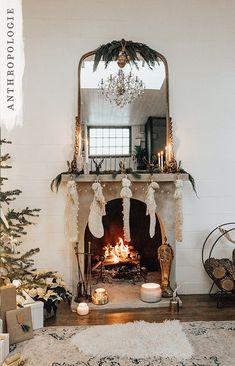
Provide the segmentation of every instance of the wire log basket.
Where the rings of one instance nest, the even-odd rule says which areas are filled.
[[[202,250],[202,262],[205,269],[208,275],[212,280],[212,284],[209,292],[209,296],[217,298],[217,307],[220,308],[223,306],[222,298],[226,296],[230,296],[235,297],[235,239],[232,239],[231,235],[235,232],[235,222],[231,222],[220,225],[213,229],[206,238],[203,245]],[[219,245],[223,239],[230,243],[234,244],[234,248],[232,252],[231,258],[217,258],[214,256],[215,250]],[[216,285],[218,290],[214,292],[213,290]]]

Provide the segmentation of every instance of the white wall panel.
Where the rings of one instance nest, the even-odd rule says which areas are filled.
[[[42,268],[53,267],[64,273],[67,280],[71,282],[70,264],[71,256],[71,249],[65,239],[63,225],[64,199],[63,192],[51,194],[49,187],[51,179],[66,168],[66,160],[71,160],[74,131],[74,121],[77,111],[76,103],[77,93],[77,64],[82,54],[106,42],[123,38],[146,43],[165,55],[169,63],[170,79],[170,107],[174,125],[176,158],[183,161],[183,167],[192,173],[196,181],[200,200],[192,192],[189,184],[185,183],[184,212],[184,242],[178,245],[179,250],[176,255],[176,278],[179,283],[184,283],[182,291],[188,293],[208,291],[210,282],[205,274],[201,264],[200,253],[203,240],[213,227],[227,221],[233,221],[235,217],[234,201],[235,155],[234,139],[235,93],[235,25],[234,21],[235,1],[207,0],[202,1],[192,0],[151,0],[141,1],[121,0],[117,2],[91,0],[86,2],[81,0],[23,0],[25,53],[26,61],[24,81],[24,124],[22,128],[17,128],[10,133],[3,131],[3,135],[12,140],[13,144],[7,148],[12,156],[13,169],[9,173],[9,188],[23,188],[23,196],[15,204],[35,206],[43,209],[36,227],[30,228],[29,234],[24,241],[25,247],[40,246],[41,252],[37,257],[37,265]]]

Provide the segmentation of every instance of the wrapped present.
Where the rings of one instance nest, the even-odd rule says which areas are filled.
[[[6,332],[6,313],[7,311],[16,309],[16,287],[12,285],[8,285],[6,286],[1,286],[0,289],[0,318],[2,319],[3,323],[3,332]]]
[[[1,333],[0,336],[0,365],[2,365],[2,362],[5,360],[9,353],[9,334]]]
[[[5,360],[2,366],[23,366],[25,364],[25,360],[20,353],[16,353],[11,356],[10,356],[6,359]]]
[[[30,307],[26,307],[24,308],[20,308],[15,310],[7,311],[6,313],[6,317],[7,327],[10,338],[10,344],[17,343],[30,339],[33,337],[33,329],[32,320],[31,309]]]
[[[43,321],[44,323],[44,303],[40,301],[35,301],[33,302],[24,304],[24,307],[29,307],[31,308],[32,320],[33,326],[33,330],[35,330],[43,327],[44,326]]]

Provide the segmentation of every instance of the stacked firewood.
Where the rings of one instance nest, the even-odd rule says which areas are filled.
[[[235,294],[235,248],[233,251],[232,260],[231,260],[227,258],[217,259],[212,257],[207,259],[205,262],[205,268],[207,272],[214,281],[221,291],[222,290],[228,292],[234,292]]]

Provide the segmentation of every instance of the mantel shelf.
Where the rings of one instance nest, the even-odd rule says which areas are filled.
[[[177,180],[175,179],[180,179],[184,181],[188,181],[189,179],[188,174],[169,174],[162,173],[158,174],[153,174],[152,178],[154,181],[161,182],[173,182]],[[113,183],[120,182],[123,176],[122,174],[118,174],[114,179],[111,174],[101,174],[99,177],[101,182],[108,182]],[[127,174],[128,178],[132,181],[137,183],[148,182],[150,181],[151,175],[147,173],[145,174],[140,174],[140,178],[136,178],[131,174]],[[95,174],[91,174],[87,175],[82,174],[75,178],[75,181],[80,182],[93,182],[97,179]],[[65,182],[69,180],[70,179],[70,175],[63,175],[62,181]]]

